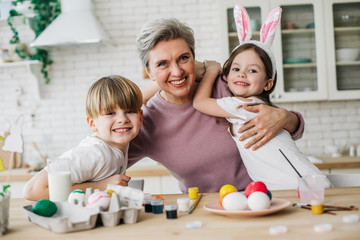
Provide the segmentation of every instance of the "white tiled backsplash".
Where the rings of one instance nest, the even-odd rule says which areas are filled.
[[[136,52],[135,41],[136,35],[140,28],[147,20],[160,17],[175,17],[185,22],[194,29],[196,40],[196,58],[201,61],[207,59],[220,60],[222,55],[220,51],[221,36],[218,32],[220,22],[227,19],[220,19],[218,5],[221,0],[193,0],[171,1],[166,0],[154,1],[135,0],[131,1],[105,0],[94,0],[95,14],[116,46],[114,47],[102,47],[59,49],[51,51],[51,57],[54,61],[50,71],[51,82],[47,85],[40,82],[41,100],[37,102],[34,96],[33,77],[25,66],[0,67],[0,135],[9,128],[4,118],[13,120],[21,113],[25,114],[25,122],[23,128],[24,150],[24,161],[31,163],[39,158],[32,144],[33,141],[37,143],[42,151],[46,152],[50,157],[55,157],[64,151],[74,146],[89,133],[85,117],[85,97],[88,89],[93,82],[103,76],[113,74],[120,74],[136,82],[140,87],[144,87],[150,80],[143,80],[142,66]],[[283,104],[279,106],[302,112],[305,119],[306,126],[303,138],[297,142],[298,146],[307,155],[322,155],[326,153],[325,146],[330,145],[342,146],[352,144],[360,144],[360,100],[353,101],[315,102]],[[9,46],[8,42],[11,36],[10,28],[5,21],[0,21],[0,47],[4,48]],[[30,41],[33,37],[32,31],[23,26],[20,20],[15,22],[21,29],[20,38],[24,41]],[[24,93],[17,100],[16,91],[20,87]]]

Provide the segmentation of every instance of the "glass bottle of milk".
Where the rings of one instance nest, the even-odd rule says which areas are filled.
[[[54,159],[48,159],[47,162],[48,181],[49,191],[49,195],[50,201],[57,202],[66,202],[71,191],[71,178],[70,163],[70,159],[62,158],[58,158]]]

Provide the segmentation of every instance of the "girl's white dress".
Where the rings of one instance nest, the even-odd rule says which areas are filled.
[[[244,141],[238,141],[241,134],[236,131],[245,123],[253,118],[258,114],[244,110],[241,106],[246,104],[263,103],[265,102],[251,96],[252,102],[245,102],[235,97],[227,97],[225,98],[217,99],[217,104],[227,112],[237,117],[238,118],[227,118],[228,121],[233,124],[234,134],[233,138],[236,143],[249,175],[254,181],[263,181],[270,190],[285,189],[296,189],[298,186],[298,175],[280,152],[279,149],[283,152],[302,176],[316,174],[322,174],[319,169],[310,162],[305,155],[300,152],[290,135],[286,130],[282,130],[279,134],[263,146],[255,151],[243,148],[245,145],[251,138]],[[326,179],[326,187],[330,187],[330,182]]]

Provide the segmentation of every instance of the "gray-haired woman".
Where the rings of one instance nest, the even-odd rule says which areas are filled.
[[[131,142],[129,152],[129,166],[144,157],[149,157],[165,166],[173,176],[179,180],[179,187],[185,193],[189,187],[198,187],[200,192],[216,192],[225,184],[232,184],[239,190],[243,190],[251,180],[247,173],[236,146],[227,131],[228,125],[225,120],[203,114],[194,109],[192,105],[193,96],[197,85],[195,81],[196,76],[195,63],[195,42],[192,29],[175,19],[157,19],[144,25],[137,38],[137,48],[143,63],[150,78],[157,83],[160,89],[147,103],[142,109],[144,118],[143,125],[138,136]],[[263,105],[246,107],[247,110],[259,112],[259,116],[247,123],[239,130],[243,132],[242,140],[253,137],[246,147],[260,148],[283,128],[291,133],[294,139],[300,138],[304,128],[304,123],[301,115],[281,108],[276,108]],[[219,81],[214,85],[213,96],[218,98],[231,95],[224,82]]]

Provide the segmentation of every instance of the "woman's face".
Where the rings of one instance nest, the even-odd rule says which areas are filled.
[[[245,97],[256,96],[260,94],[265,90],[267,91],[272,88],[273,83],[273,79],[267,79],[265,71],[265,67],[263,63],[260,58],[253,49],[249,49],[242,52],[237,55],[231,65],[230,71],[227,77],[228,84],[229,88],[234,95],[235,96]]]
[[[162,91],[160,94],[165,100],[171,103],[178,104],[184,103],[188,101],[193,97],[194,85],[196,75],[195,70],[195,62],[194,57],[189,47],[183,39],[178,38],[167,41],[159,42],[153,49],[149,51],[148,58],[149,59],[148,66],[148,74],[153,81],[156,81]]]

